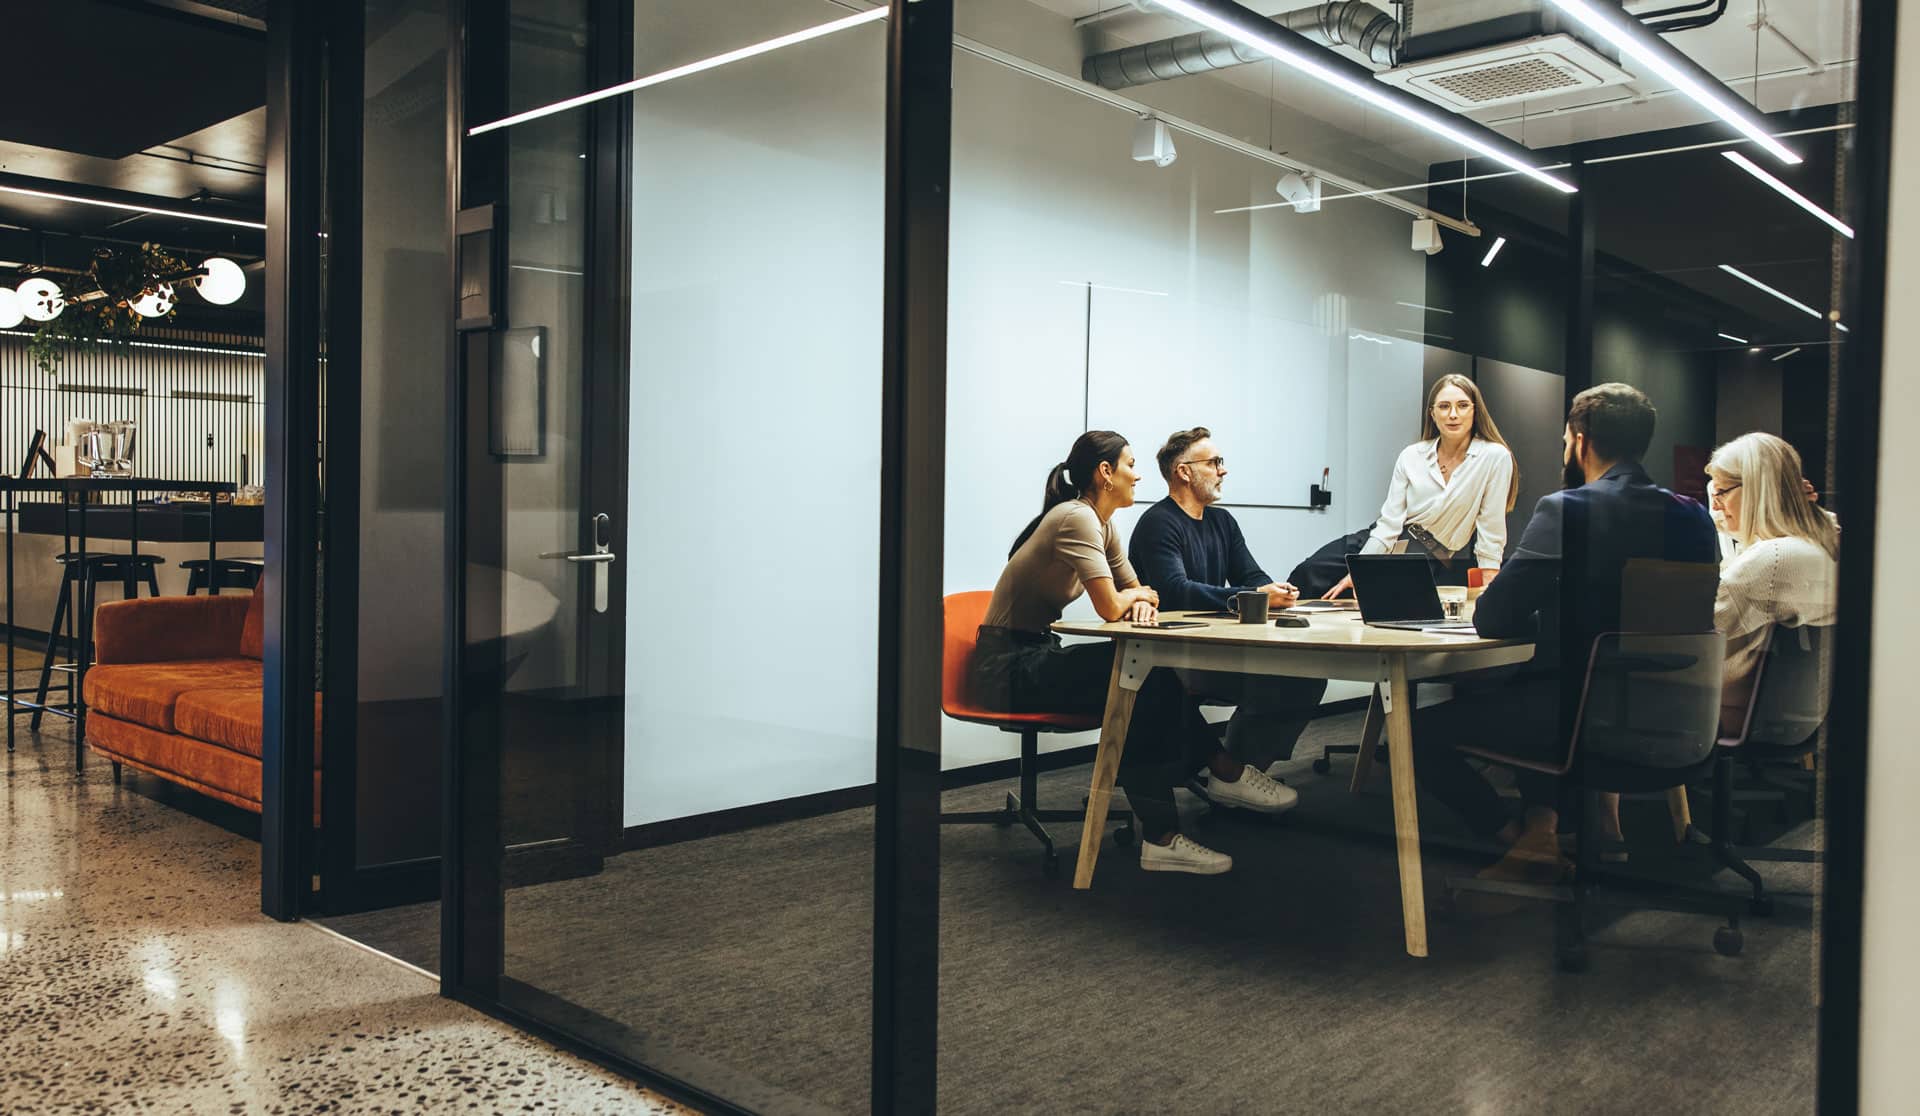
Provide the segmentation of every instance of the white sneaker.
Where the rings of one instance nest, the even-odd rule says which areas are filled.
[[[1207,785],[1208,798],[1216,805],[1238,807],[1264,813],[1277,814],[1289,810],[1297,804],[1299,795],[1293,788],[1277,781],[1248,764],[1238,780],[1230,783],[1218,778],[1210,778]]]
[[[1169,845],[1163,846],[1143,840],[1141,847],[1141,866],[1144,871],[1169,872],[1181,872],[1199,875],[1219,875],[1230,870],[1233,862],[1230,856],[1205,847],[1182,835],[1176,834]]]

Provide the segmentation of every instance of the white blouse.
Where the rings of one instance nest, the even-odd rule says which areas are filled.
[[[1410,444],[1398,456],[1385,502],[1362,554],[1387,553],[1410,521],[1425,528],[1440,544],[1457,553],[1476,532],[1475,565],[1488,569],[1501,566],[1505,544],[1507,499],[1514,468],[1511,452],[1503,445],[1473,437],[1462,460],[1449,478],[1442,475],[1438,462],[1438,440]]]
[[[1797,536],[1759,540],[1723,562],[1715,609],[1715,627],[1727,638],[1723,671],[1723,723],[1732,724],[1741,716],[1751,692],[1751,678],[1769,630],[1776,624],[1788,627],[1832,625],[1836,618],[1837,563],[1820,545]]]

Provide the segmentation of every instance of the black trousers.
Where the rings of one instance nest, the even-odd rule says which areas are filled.
[[[982,626],[970,670],[974,695],[987,707],[1012,712],[1103,713],[1117,643],[1110,641],[1065,645],[1055,636]],[[1179,828],[1173,790],[1220,745],[1172,669],[1153,669],[1143,683],[1136,700],[1117,778],[1140,821],[1145,838],[1156,839]]]
[[[1346,557],[1361,551],[1373,529],[1371,526],[1330,541],[1300,563],[1290,574],[1288,580],[1299,589],[1303,599],[1318,599],[1347,575]],[[1449,562],[1428,555],[1436,586],[1466,586],[1468,571],[1475,563],[1476,530]],[[1422,545],[1409,539],[1406,553],[1426,553]]]
[[[1563,763],[1568,740],[1558,679],[1551,677],[1523,677],[1500,670],[1454,678],[1455,699],[1413,712],[1415,773],[1420,787],[1459,815],[1478,836],[1492,836],[1510,820],[1509,811],[1491,784],[1458,749],[1464,745],[1478,745],[1521,759],[1552,765]],[[1516,783],[1524,806],[1561,808],[1562,777],[1516,766]]]

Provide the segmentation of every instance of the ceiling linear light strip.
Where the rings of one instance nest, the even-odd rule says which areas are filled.
[[[1489,267],[1507,242],[1505,236],[1497,236],[1494,242],[1490,247],[1480,263],[1482,267]]]
[[[507,128],[717,68],[883,19],[890,9],[883,5],[868,10],[724,53],[495,120],[468,129],[467,136],[476,136]]]
[[[1578,192],[1574,185],[1528,163],[1518,152],[1526,150],[1476,123],[1463,120],[1455,125],[1413,99],[1375,82],[1371,73],[1355,63],[1351,72],[1344,68],[1345,61],[1264,17],[1251,17],[1245,10],[1221,0],[1157,0],[1155,5],[1250,47],[1290,67],[1432,133],[1467,148],[1566,194]],[[1257,20],[1258,29],[1246,25]],[[1484,130],[1485,137],[1473,134]]]
[[[1743,154],[1737,151],[1722,151],[1724,157],[1770,188],[1849,239],[1855,238],[1854,230],[1847,224],[1750,160]]]
[[[1748,344],[1748,339],[1739,337],[1723,332],[1717,332],[1716,336],[1720,337],[1739,344]]]
[[[1619,9],[1604,9],[1591,0],[1548,0],[1551,4],[1601,37],[1747,137],[1785,164],[1801,164],[1803,158],[1769,135],[1756,109],[1740,100],[1714,76]]]
[[[1796,346],[1770,359],[1773,362],[1778,362],[1804,350],[1800,346]]]
[[[1452,315],[1455,311],[1404,301],[1396,300],[1396,305],[1409,308],[1443,314]]]
[[[1729,265],[1723,264],[1717,266],[1722,271],[1817,319],[1825,320],[1819,311],[1740,270]]]
[[[0,192],[63,202],[95,206],[158,216],[247,228],[264,231],[267,227],[265,223],[162,208],[0,184]]]

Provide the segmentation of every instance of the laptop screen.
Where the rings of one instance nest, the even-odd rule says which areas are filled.
[[[1434,583],[1428,557],[1424,555],[1355,555],[1348,556],[1347,561],[1363,620],[1367,622],[1398,621],[1436,621],[1444,618],[1444,612]]]

